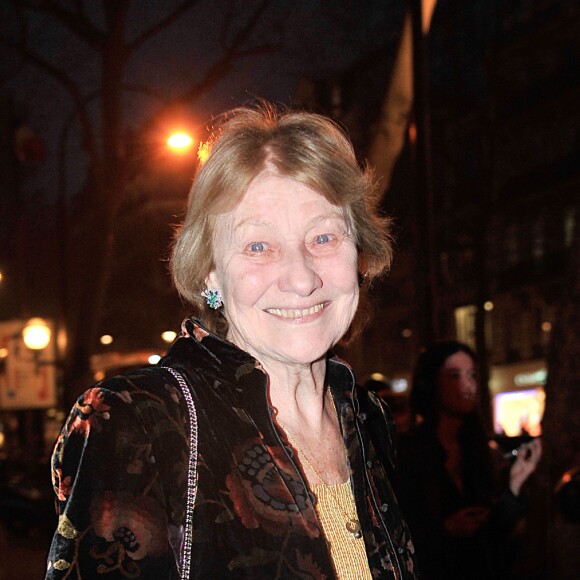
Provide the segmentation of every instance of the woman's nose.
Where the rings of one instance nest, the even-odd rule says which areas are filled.
[[[310,296],[314,291],[322,286],[322,281],[316,270],[315,264],[313,259],[308,253],[305,248],[298,248],[293,250],[285,252],[282,262],[282,267],[279,282],[279,287],[281,291],[288,292],[293,292],[302,296]]]
[[[468,377],[464,377],[463,381],[464,385],[464,388],[471,393],[476,393],[477,391],[477,381],[474,377],[470,376],[466,376]]]

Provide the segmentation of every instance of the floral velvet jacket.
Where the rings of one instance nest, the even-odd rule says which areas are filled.
[[[159,365],[109,379],[84,392],[73,408],[56,443],[53,458],[53,477],[59,520],[48,557],[47,579],[129,578],[167,579],[184,578],[334,578],[333,568],[309,490],[289,445],[273,422],[268,399],[268,377],[254,358],[205,330],[196,320],[186,319],[181,334]],[[327,381],[334,395],[350,467],[351,480],[371,571],[375,578],[415,578],[415,551],[391,487],[393,464],[392,421],[388,410],[380,400],[357,389],[350,367],[337,359],[328,359]]]

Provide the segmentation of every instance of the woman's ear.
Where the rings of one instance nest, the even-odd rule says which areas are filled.
[[[205,283],[207,288],[216,289],[220,289],[221,286],[218,279],[215,269],[211,270],[207,277],[206,276]]]

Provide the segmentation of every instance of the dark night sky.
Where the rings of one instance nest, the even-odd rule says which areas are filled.
[[[191,104],[191,114],[199,125],[205,124],[212,115],[258,97],[285,103],[291,102],[298,79],[304,76],[323,78],[339,73],[374,51],[395,52],[406,4],[405,0],[345,0],[330,2],[323,0],[272,0],[269,9],[264,13],[253,39],[255,44],[267,40],[277,43],[281,49],[266,55],[246,57],[238,61],[233,69],[208,92]],[[124,116],[127,124],[138,128],[154,113],[161,101],[177,96],[195,79],[199,79],[220,53],[219,37],[227,10],[235,10],[234,27],[247,18],[249,8],[258,4],[257,0],[205,0],[197,3],[176,22],[142,46],[129,63],[125,82],[143,86],[156,97],[128,91]],[[439,0],[430,36],[431,82],[433,92],[454,99],[476,99],[482,92],[481,67],[476,65],[487,39],[493,34],[493,14],[498,12],[495,0],[472,2],[458,10],[457,0]],[[0,93],[13,95],[19,117],[45,140],[48,154],[43,166],[27,178],[27,190],[41,192],[45,199],[52,199],[56,188],[56,151],[64,121],[72,112],[72,101],[59,85],[37,69],[13,58],[0,61]],[[85,95],[95,91],[99,81],[99,63],[89,46],[68,34],[51,19],[39,17],[32,22],[31,30],[34,46],[42,55],[64,69],[82,86]],[[140,0],[132,3],[127,38],[132,39],[167,12],[178,0],[160,3],[155,0]],[[77,134],[73,131],[68,138],[68,152],[75,160],[67,189],[71,194],[82,185],[83,166]],[[0,9],[0,38],[13,36],[16,29],[10,8],[12,1],[4,0]],[[91,0],[84,3],[92,21],[97,25],[102,19],[98,0]]]
[[[254,38],[255,44],[267,39],[279,44],[282,49],[267,55],[240,59],[232,71],[192,105],[192,112],[199,123],[203,124],[214,114],[257,97],[290,104],[297,80],[302,76],[324,77],[342,70],[370,51],[396,44],[404,7],[403,0],[382,0],[329,2],[313,0],[274,0],[262,19]],[[146,43],[129,63],[126,82],[145,86],[160,98],[127,92],[125,117],[128,124],[137,127],[153,114],[160,101],[177,95],[194,79],[198,79],[220,52],[219,37],[226,9],[236,9],[236,23],[241,22],[255,2],[224,0],[205,0],[197,4],[174,24]],[[35,68],[11,59],[4,60],[0,75],[5,79],[0,91],[12,94],[22,118],[46,141],[48,154],[41,170],[28,177],[26,187],[32,191],[41,191],[47,200],[54,196],[56,173],[56,150],[64,122],[72,109],[71,100],[58,84]],[[35,46],[43,55],[63,68],[80,83],[87,95],[98,86],[99,65],[91,49],[46,18],[39,18],[32,23],[31,31]],[[130,20],[132,26],[127,35],[130,39],[144,29],[177,2],[165,2],[161,5],[155,0],[133,2]],[[82,161],[77,154],[80,145],[73,131],[68,140],[68,155],[76,159],[68,188],[73,193],[82,183]],[[15,29],[7,3],[0,14],[0,35],[9,37]],[[85,4],[93,22],[98,23],[101,17],[96,0]]]

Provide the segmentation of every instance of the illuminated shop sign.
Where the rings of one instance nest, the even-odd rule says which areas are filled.
[[[515,385],[519,387],[523,387],[541,384],[542,385],[546,384],[547,374],[547,369],[543,368],[534,372],[526,373],[519,373],[515,375],[514,380]]]
[[[513,438],[525,434],[533,436],[541,436],[541,422],[545,405],[545,394],[542,388],[507,392],[496,394],[493,399],[494,409],[494,432]]]

